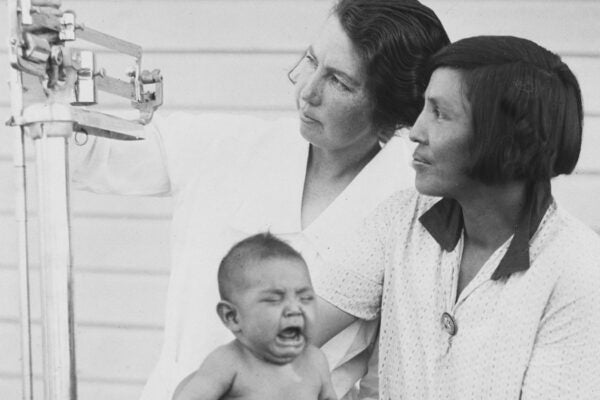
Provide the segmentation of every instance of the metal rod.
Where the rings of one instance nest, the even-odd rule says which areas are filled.
[[[22,364],[22,399],[27,400],[33,400],[33,394],[31,335],[31,319],[29,266],[28,249],[27,184],[24,135],[22,127],[14,128],[13,148],[13,158],[15,170],[16,191],[15,200],[15,218],[17,223],[18,245],[18,259],[20,299],[21,342]],[[12,99],[11,103],[13,115],[19,115],[22,107],[21,90],[21,73],[11,68],[11,78],[10,82]]]
[[[16,192],[15,214],[18,232],[19,274],[20,300],[21,340],[22,366],[22,394],[24,400],[33,400],[32,350],[31,327],[30,285],[28,249],[28,230],[26,178],[25,149],[23,130],[20,127],[16,132],[14,139],[15,144],[14,159],[17,193]]]
[[[106,92],[131,100],[137,100],[135,90],[130,82],[126,82],[119,79],[108,76],[95,76],[94,80],[99,90]]]
[[[80,108],[72,107],[71,112],[74,120],[81,126],[88,127],[97,128],[101,130],[112,131],[123,136],[131,136],[131,139],[138,139],[144,137],[144,127],[138,123],[113,116],[113,115],[106,114],[91,111]]]
[[[70,245],[70,227],[68,169],[67,158],[68,154],[66,137],[48,137],[43,133],[41,137],[35,139],[38,185],[41,250],[41,277],[43,345],[44,359],[44,384],[45,400],[76,400],[77,390],[75,370],[75,357],[72,288],[72,267]]]
[[[15,197],[15,218],[17,225],[17,237],[20,303],[21,355],[22,393],[22,400],[33,400],[32,346],[31,333],[31,319],[29,266],[28,249],[28,231],[26,171],[25,154],[24,131],[22,127],[14,128],[13,147],[13,160],[15,171],[16,192]],[[11,116],[21,115],[23,110],[23,96],[22,73],[9,66],[9,87],[11,102]],[[17,40],[18,23],[17,19],[18,7],[17,0],[9,0],[7,4],[9,34],[12,40]],[[29,13],[29,3],[24,1],[22,12]]]
[[[85,26],[82,24],[78,24],[76,28],[76,34],[77,38],[80,38],[89,42],[97,44],[112,50],[138,58],[141,58],[142,54],[142,47],[138,45],[115,37],[96,30]]]

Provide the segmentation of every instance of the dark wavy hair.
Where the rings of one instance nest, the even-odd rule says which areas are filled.
[[[531,182],[544,181],[561,174],[568,174],[572,172],[579,158],[582,138],[583,111],[580,87],[575,76],[559,56],[529,40],[510,36],[479,36],[460,40],[443,49],[431,58],[428,69],[428,80],[436,69],[445,67],[455,69],[461,73],[466,98],[470,104],[472,115],[473,139],[471,143],[471,157],[473,161],[469,173],[471,177],[490,184],[519,180]]]
[[[367,90],[373,102],[373,116],[375,124],[389,134],[399,128],[413,125],[423,106],[423,94],[427,84],[426,67],[428,59],[436,52],[449,43],[447,34],[439,19],[433,11],[416,0],[341,0],[333,7],[333,14],[337,16],[345,32],[354,44],[355,48],[365,63],[367,74]]]

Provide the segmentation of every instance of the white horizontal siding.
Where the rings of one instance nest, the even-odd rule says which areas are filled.
[[[108,381],[113,380],[118,383],[143,383],[150,370],[153,360],[159,352],[162,333],[156,330],[129,329],[76,325],[77,372],[82,379],[93,381]],[[19,347],[7,344],[18,342],[19,332],[19,327],[10,321],[0,321],[0,337],[11,339],[1,343],[0,347],[3,351],[3,356],[0,360],[0,371],[4,372],[13,371],[12,365],[18,363],[20,358]],[[32,325],[33,350],[38,354],[41,347],[41,329],[38,323]],[[42,365],[40,357],[35,357],[33,366],[34,374],[42,374]]]
[[[244,112],[273,116],[293,113],[292,90],[285,73],[316,32],[332,2],[328,0],[119,0],[64,0],[64,9],[74,9],[80,21],[93,28],[142,45],[145,49],[144,66],[149,69],[160,68],[165,78],[165,111],[184,109],[192,111],[217,110]],[[163,198],[126,198],[73,192],[73,236],[77,356],[80,398],[95,400],[132,399],[136,397],[159,352],[169,265],[169,218],[172,202]],[[576,174],[554,181],[555,196],[565,207],[600,232],[600,212],[595,200],[600,197],[600,79],[600,1],[548,0],[424,0],[438,14],[453,40],[477,34],[508,34],[530,38],[561,54],[577,75],[582,86],[586,116],[583,148]],[[0,399],[17,399],[20,394],[18,305],[15,224],[12,215],[14,190],[10,130],[1,123],[0,129],[0,280]],[[37,293],[38,281],[37,235],[35,217],[35,178],[30,171],[32,215],[32,287]],[[102,51],[98,56],[98,65],[105,67],[110,75],[121,77],[129,60]],[[9,116],[7,91],[0,89],[0,120],[5,121]],[[126,102],[102,95],[105,108],[127,107]],[[34,292],[33,319],[39,320],[39,296]],[[36,390],[41,390],[39,357],[35,364]],[[39,352],[39,325],[36,321],[34,351]],[[0,81],[7,81],[7,68],[0,68]],[[0,15],[6,15],[6,1],[0,1]],[[0,37],[6,37],[6,24],[0,24]],[[5,58],[6,51],[0,48],[0,58]]]
[[[593,117],[587,117],[584,121],[583,142],[580,157],[577,165],[576,170],[582,173],[589,173],[593,175],[597,175],[600,174],[600,116],[595,116]]]
[[[169,250],[168,246],[170,221],[166,219],[135,219],[102,217],[98,218],[88,217],[75,217],[72,222],[74,265],[78,268],[94,270],[107,269],[116,273],[121,272],[143,271],[149,273],[154,273],[167,270],[169,262]],[[2,214],[0,218],[0,235],[3,239],[3,243],[0,249],[0,259],[4,265],[16,265],[16,239],[13,233],[16,229],[16,225],[10,214]],[[37,248],[37,221],[33,220],[30,224],[30,237],[34,250]],[[37,253],[32,250],[31,263],[37,265],[39,259]]]
[[[302,50],[314,34],[332,4],[330,0],[217,0],[199,1],[193,0],[171,1],[151,0],[127,1],[85,0],[64,0],[64,9],[72,9],[77,12],[78,20],[91,27],[144,46],[147,51],[234,50],[289,51]],[[423,2],[436,12],[446,27],[452,40],[476,34],[509,34],[530,38],[559,52],[574,53],[597,53],[600,48],[600,28],[597,23],[600,13],[600,4],[593,0],[536,0],[438,0]],[[4,14],[5,0],[0,4],[0,13]],[[4,25],[0,29],[0,35],[5,35],[5,29]]]
[[[81,270],[75,266],[74,282],[75,286],[74,299],[77,321],[80,326],[114,328],[133,327],[144,330],[161,330],[163,323],[163,314],[155,310],[163,310],[164,296],[167,286],[167,274],[150,274],[136,271],[122,272]],[[16,320],[18,316],[18,306],[19,302],[18,289],[18,271],[14,268],[0,268],[0,292],[7,299],[0,304],[0,315],[8,321]],[[31,290],[35,293],[39,292],[39,269],[35,268],[31,272]],[[41,320],[39,298],[33,297],[31,313],[34,320]]]
[[[88,389],[87,398],[83,393],[87,390],[80,391],[80,398],[105,399],[100,395],[103,391],[115,393],[110,398],[121,399],[127,398],[125,393],[138,394],[159,352],[163,334],[157,330],[127,328],[127,329],[90,326],[76,326],[77,374],[83,388],[105,386],[108,390],[101,390],[95,394]],[[3,355],[0,359],[0,395],[2,399],[18,399],[18,396],[8,396],[19,388],[20,382],[15,378],[20,364],[19,331],[18,324],[12,321],[0,320],[0,349]],[[35,376],[41,376],[42,366],[39,355],[41,350],[41,332],[39,324],[35,323],[32,332],[34,359],[33,371]]]
[[[112,381],[108,384],[102,381],[91,381],[79,378],[78,383],[78,394],[80,399],[124,400],[136,399],[140,396],[142,383],[121,383],[117,381]],[[2,374],[3,378],[0,381],[0,394],[3,399],[21,399],[21,379],[20,375],[14,374]],[[37,376],[34,379],[34,399],[43,399],[43,389],[41,377]]]

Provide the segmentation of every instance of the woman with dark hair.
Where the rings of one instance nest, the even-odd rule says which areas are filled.
[[[179,113],[166,118],[156,117],[143,142],[123,144],[90,137],[89,154],[73,175],[77,185],[97,192],[142,195],[169,195],[174,197],[172,232],[172,270],[168,292],[164,343],[159,362],[145,388],[143,399],[168,400],[178,382],[198,367],[209,351],[229,340],[230,334],[222,325],[213,308],[219,298],[214,278],[220,260],[234,242],[265,229],[281,237],[302,253],[313,275],[319,275],[313,266],[337,253],[346,234],[355,230],[379,203],[401,188],[410,186],[412,179],[406,140],[395,133],[399,129],[413,124],[423,103],[425,65],[428,58],[449,42],[437,15],[415,0],[341,0],[298,64],[288,75],[294,84],[299,119],[270,121],[234,115],[188,115]],[[330,363],[335,390],[340,398],[347,394],[366,370],[370,346],[377,329],[377,322],[358,321],[323,347]]]
[[[598,235],[568,214],[552,199],[550,179],[573,171],[581,148],[583,112],[579,84],[567,65],[556,55],[530,41],[513,37],[482,36],[461,40],[441,50],[431,59],[424,107],[409,136],[417,145],[413,157],[417,190],[401,191],[379,207],[335,265],[314,284],[317,292],[329,302],[322,305],[324,328],[320,341],[357,317],[369,320],[381,315],[380,348],[380,399],[600,399],[600,242]]]

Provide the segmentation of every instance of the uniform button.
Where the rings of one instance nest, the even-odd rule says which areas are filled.
[[[457,325],[454,319],[448,312],[444,312],[442,315],[441,320],[442,327],[449,335],[453,336],[456,334],[457,330]]]

